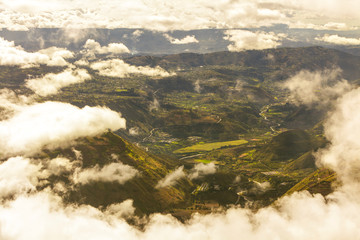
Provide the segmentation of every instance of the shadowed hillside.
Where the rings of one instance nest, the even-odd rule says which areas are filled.
[[[147,153],[126,141],[113,133],[109,132],[97,137],[91,137],[80,139],[77,144],[73,146],[76,150],[81,152],[82,156],[82,168],[87,169],[98,165],[100,168],[110,163],[119,162],[130,166],[139,171],[139,175],[122,184],[116,182],[94,181],[90,181],[89,183],[71,188],[65,197],[66,201],[78,203],[89,204],[97,207],[101,206],[105,207],[111,204],[121,202],[130,199],[134,199],[134,206],[142,213],[149,213],[157,211],[161,211],[178,206],[186,206],[188,199],[190,190],[192,183],[185,179],[180,180],[178,184],[173,187],[169,187],[157,189],[155,187],[159,180],[163,178],[174,166],[175,162],[163,159]],[[60,156],[74,159],[74,151],[70,149],[60,149],[53,151],[47,151],[42,157],[54,158]],[[54,184],[59,181],[64,181],[70,184],[66,174],[57,178],[53,177],[51,184]]]

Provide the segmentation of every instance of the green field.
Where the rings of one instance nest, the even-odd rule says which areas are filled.
[[[242,140],[238,140],[221,142],[206,143],[193,145],[188,147],[179,149],[173,152],[176,153],[187,153],[198,152],[209,151],[223,147],[228,146],[234,146],[246,144],[249,142],[246,140],[240,139]]]

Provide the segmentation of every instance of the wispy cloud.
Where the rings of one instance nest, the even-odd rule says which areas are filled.
[[[333,69],[327,69],[322,71],[318,71],[310,72],[312,71],[303,70],[299,72],[295,75],[287,80],[282,86],[290,91],[290,100],[297,104],[302,104],[310,106],[310,105],[315,104],[327,105],[335,100],[340,96],[341,96],[352,89],[352,86],[345,80],[341,78],[341,71],[338,67]]]
[[[168,174],[162,179],[157,183],[156,188],[162,188],[172,186],[176,184],[178,180],[185,177],[186,175],[184,171],[184,167],[182,166],[180,166],[172,172],[171,172]]]
[[[195,179],[200,178],[206,175],[213,174],[217,171],[217,166],[213,163],[203,164],[205,163],[198,163],[191,169],[189,175],[187,176],[191,179]]]
[[[128,165],[123,164],[121,162],[117,163],[111,163],[102,167],[100,167],[97,165],[93,167],[85,169],[80,169],[80,168],[76,170],[73,179],[74,183],[79,184],[87,184],[93,182],[116,182],[122,184],[138,175],[140,173],[136,169]]]
[[[168,174],[162,179],[160,180],[156,186],[156,188],[161,188],[166,187],[173,186],[182,178],[188,177],[188,178],[192,180],[204,177],[205,176],[210,174],[214,174],[217,170],[217,166],[213,163],[205,164],[201,163],[197,163],[187,174],[184,170],[184,166],[181,166],[176,169]]]

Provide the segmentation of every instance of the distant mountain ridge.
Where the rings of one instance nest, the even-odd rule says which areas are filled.
[[[103,29],[99,28],[85,29],[36,28],[25,31],[12,31],[5,29],[0,29],[0,36],[9,41],[13,41],[24,48],[29,51],[36,51],[40,49],[54,46],[59,47],[66,48],[73,51],[79,51],[88,39],[93,39],[102,45],[106,45],[110,43],[124,43],[134,55],[155,55],[174,54],[187,52],[204,53],[209,53],[223,51],[227,51],[229,45],[234,43],[228,40],[228,30],[239,30],[257,32],[263,32],[269,34],[286,34],[287,38],[279,41],[278,48],[289,47],[299,47],[320,46],[338,49],[356,55],[360,55],[360,46],[355,46],[337,45],[315,40],[321,35],[328,34],[332,35],[337,34],[343,36],[351,36],[360,34],[360,30],[342,31],[330,31],[325,30],[313,31],[309,29],[289,29],[288,27],[280,25],[276,25],[271,27],[266,27],[259,29],[211,29],[179,30],[164,32],[154,31],[143,29],[129,29],[125,28],[115,29]],[[192,41],[180,41],[187,37],[191,37]]]
[[[131,64],[142,66],[159,66],[167,69],[186,68],[206,66],[213,66],[238,65],[246,67],[252,67],[258,69],[268,68],[273,70],[289,68],[294,72],[306,69],[309,70],[316,70],[328,68],[340,67],[343,71],[345,78],[351,80],[360,79],[360,56],[356,56],[338,50],[315,46],[316,47],[292,48],[286,48],[259,50],[251,50],[239,52],[232,52],[226,51],[202,54],[192,53],[185,53],[166,55],[161,57],[155,56],[137,56],[126,58],[125,61]]]

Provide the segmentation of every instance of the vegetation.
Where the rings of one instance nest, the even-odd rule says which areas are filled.
[[[129,56],[125,61],[136,66],[159,66],[169,71],[176,72],[175,76],[156,78],[140,75],[134,75],[121,78],[100,76],[98,72],[87,68],[93,79],[63,88],[59,94],[36,99],[40,101],[57,101],[68,102],[78,106],[106,106],[121,113],[127,121],[127,129],[92,138],[80,139],[75,147],[83,153],[83,168],[112,162],[111,154],[117,154],[120,161],[141,171],[141,176],[123,185],[113,183],[93,182],[73,190],[64,198],[69,202],[86,203],[96,206],[104,206],[131,198],[141,214],[157,211],[170,212],[176,216],[188,215],[196,211],[209,211],[215,206],[237,204],[258,207],[270,204],[283,194],[305,189],[324,194],[331,192],[331,183],[337,178],[330,170],[317,169],[312,152],[326,145],[321,124],[327,109],[298,106],[288,102],[288,92],[280,87],[284,80],[303,69],[316,70],[338,66],[343,69],[343,76],[351,81],[360,79],[360,58],[339,51],[315,47],[293,49],[289,48],[254,51],[195,54],[189,53],[164,56]],[[58,72],[64,69],[41,66],[36,68],[22,69],[10,66],[0,68],[0,85],[30,95],[30,90],[24,87],[24,81],[30,76],[40,76],[50,72]],[[178,166],[183,166],[188,173],[198,163],[216,163],[217,173],[190,181],[185,177],[172,187],[155,189],[157,182]],[[59,149],[44,153],[44,158],[60,156],[74,157],[71,149]],[[48,184],[54,184],[58,181],[65,181],[64,176]],[[270,187],[259,189],[261,182]],[[274,56],[270,62],[268,55]]]
[[[205,143],[201,143],[184,148],[174,151],[174,153],[189,153],[198,152],[209,151],[224,147],[234,146],[241,145],[248,143],[248,141],[241,139],[242,140],[227,141],[223,142]]]

